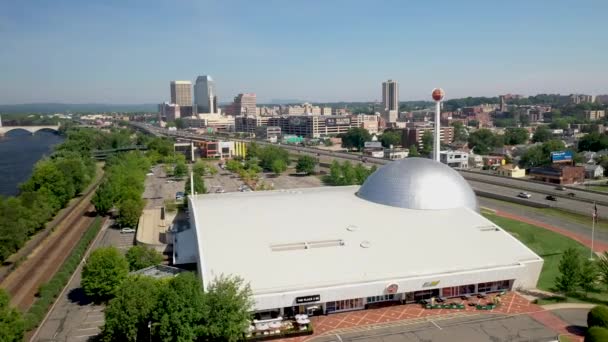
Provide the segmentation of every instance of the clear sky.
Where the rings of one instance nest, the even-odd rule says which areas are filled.
[[[381,81],[391,78],[400,82],[400,100],[428,99],[432,87],[443,86],[449,98],[469,96],[491,96],[501,93],[608,93],[608,0],[572,0],[478,0],[389,1],[377,0],[245,0],[239,1],[165,0],[0,0],[0,104],[32,102],[109,103],[159,103],[169,99],[169,80],[194,80],[197,75],[210,74],[216,81],[220,102],[230,101],[238,92],[255,92],[260,102],[276,99],[299,99],[313,101],[365,101],[381,99]]]

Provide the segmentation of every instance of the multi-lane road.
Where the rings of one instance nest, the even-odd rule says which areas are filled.
[[[597,204],[598,211],[600,218],[608,218],[608,195],[606,194],[569,187],[565,190],[558,190],[555,185],[525,180],[502,177],[480,172],[462,171],[463,177],[468,180],[474,190],[481,194],[488,193],[500,195],[505,199],[516,199],[519,192],[528,192],[532,197],[519,203],[529,202],[590,216],[594,205]],[[380,166],[390,162],[390,160],[356,155],[343,152],[335,152],[309,147],[304,147],[289,145],[279,145],[284,148],[298,154],[305,154],[318,157],[322,163],[337,159],[361,163],[372,164]],[[130,123],[135,127],[157,135],[163,135],[186,139],[199,140],[208,139],[216,137],[202,135],[181,131],[172,131],[140,123]],[[247,139],[229,138],[234,140],[249,142],[254,139]],[[556,202],[545,199],[549,195],[555,196]],[[263,141],[255,140],[257,144],[265,145],[270,143]]]

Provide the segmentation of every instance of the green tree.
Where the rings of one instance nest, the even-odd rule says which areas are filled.
[[[469,135],[468,142],[469,148],[473,148],[474,152],[477,154],[485,155],[490,153],[495,147],[501,147],[503,144],[502,138],[496,135],[491,131],[487,129],[479,129]]]
[[[531,146],[521,157],[520,162],[520,166],[527,168],[533,167],[551,165],[551,152],[564,150],[565,146],[562,141],[558,140],[549,140],[541,145]]]
[[[542,142],[540,143],[545,142],[551,139],[552,138],[552,134],[550,130],[544,126],[541,126],[536,129],[532,138],[533,143]]]
[[[608,148],[608,135],[604,134],[600,134],[596,132],[588,134],[581,138],[578,143],[578,150],[582,152],[583,151],[599,151]]]
[[[185,124],[183,120],[184,119],[178,118],[176,118],[175,121],[175,127],[179,129],[183,129],[185,128]]]
[[[311,174],[313,173],[317,164],[317,160],[314,157],[310,156],[300,156],[298,159],[296,166],[296,170],[298,173]]]
[[[599,273],[598,268],[596,262],[588,259],[584,259],[581,266],[579,280],[579,286],[586,294],[590,292],[595,290],[597,281],[599,277]]]
[[[207,164],[200,160],[198,160],[193,164],[192,169],[193,173],[198,175],[202,177],[203,176],[208,172],[210,168]]]
[[[96,300],[102,301],[111,299],[117,289],[126,278],[129,272],[129,264],[123,255],[114,247],[100,248],[92,252],[87,260],[82,272],[82,276],[81,285],[86,295]]]
[[[608,287],[608,251],[604,251],[604,253],[598,258],[597,265],[600,278],[604,285]]]
[[[188,169],[187,165],[183,162],[178,162],[175,166],[173,172],[173,176],[177,178],[182,178],[187,175],[188,171]]]
[[[371,140],[371,135],[366,129],[358,127],[350,128],[348,132],[341,135],[340,136],[342,140],[342,147],[347,148],[354,148],[360,150],[364,147],[364,143]]]
[[[193,174],[194,184],[194,190],[196,194],[203,194],[207,193],[207,189],[204,180],[202,176],[195,174]],[[185,186],[185,193],[190,196],[191,184],[191,179],[187,178]]]
[[[590,328],[595,326],[604,328],[608,328],[608,307],[604,305],[597,305],[590,310],[587,316],[587,326]]]
[[[283,165],[279,164],[281,167],[285,167],[285,171],[289,163],[289,155],[288,151],[284,149],[277,146],[270,145],[260,149],[257,153],[257,157],[259,161],[259,166],[266,170],[273,170],[273,165],[276,160],[281,160]]]
[[[516,145],[523,144],[527,142],[529,138],[529,133],[527,129],[523,128],[506,128],[504,136],[504,143],[508,145]]]
[[[601,342],[608,341],[608,329],[596,326],[592,327],[590,327],[587,331],[584,341],[585,342]]]
[[[409,152],[408,157],[420,157],[420,152],[419,154],[416,145],[411,145],[409,149]]]
[[[109,303],[105,310],[105,322],[103,327],[101,336],[103,341],[111,342],[114,341],[144,341],[150,339],[150,330],[147,325],[152,321],[152,315],[157,304],[158,298],[161,288],[161,282],[151,277],[141,276],[130,276],[120,285],[116,291],[116,296]]]
[[[244,329],[248,327],[253,305],[252,294],[250,287],[240,277],[220,277],[212,282],[205,296],[205,301],[208,307],[208,316],[204,328],[204,334],[207,340],[214,341],[221,341],[234,342],[241,341]]]
[[[24,336],[25,323],[21,316],[20,312],[14,308],[11,307],[9,303],[9,296],[4,289],[0,289],[0,341],[14,342],[22,341]]]
[[[386,131],[380,136],[379,140],[382,144],[382,146],[386,148],[390,148],[392,146],[399,146],[401,143],[401,134],[398,133],[400,132],[394,131]]]
[[[567,248],[562,255],[558,268],[561,274],[556,279],[556,288],[563,293],[568,294],[573,292],[579,283],[580,275],[580,268],[581,264],[579,252],[573,248]]]
[[[154,249],[139,245],[137,245],[130,248],[125,255],[126,259],[129,264],[130,271],[134,271],[142,269],[151,266],[158,265],[162,262],[163,258],[162,254],[161,254]]]
[[[114,194],[114,190],[109,182],[103,182],[96,191],[92,199],[92,203],[95,207],[97,213],[101,215],[105,215],[113,208],[115,199]]]
[[[420,150],[420,154],[424,156],[429,156],[433,150],[434,137],[430,130],[426,130],[423,134],[421,139],[422,141],[422,149]]]
[[[337,160],[333,160],[332,164],[330,166],[330,171],[328,179],[328,183],[335,186],[342,185],[343,185],[342,178],[342,174],[341,167],[338,161]]]
[[[173,341],[186,342],[200,340],[204,335],[204,327],[206,318],[209,314],[209,310],[205,303],[205,296],[202,285],[198,277],[190,272],[182,273],[170,280],[161,290],[159,294],[156,308],[153,313],[153,334],[163,341]]]
[[[119,203],[118,206],[119,215],[117,220],[120,225],[126,227],[136,227],[143,210],[144,204],[141,198],[127,198]]]
[[[563,118],[553,120],[550,124],[550,128],[555,129],[567,129],[569,125],[568,120]]]
[[[452,122],[451,126],[454,127],[454,140],[457,142],[466,142],[468,138],[468,132],[466,128],[463,124],[463,123],[459,121],[454,121],[456,122]]]
[[[278,175],[287,170],[287,165],[284,160],[280,159],[275,159],[272,163],[271,165],[271,169],[274,174],[277,175]]]

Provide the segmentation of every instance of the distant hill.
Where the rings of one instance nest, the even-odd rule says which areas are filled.
[[[284,104],[299,104],[307,102],[307,101],[300,100],[296,99],[271,99],[269,104],[275,105]]]
[[[156,112],[158,109],[157,104],[77,104],[55,103],[31,103],[29,104],[0,105],[0,113],[39,113],[43,114],[56,113],[88,113],[111,112]]]

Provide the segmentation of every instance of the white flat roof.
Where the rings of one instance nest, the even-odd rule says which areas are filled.
[[[205,283],[222,274],[237,274],[250,284],[254,294],[261,294],[420,276],[492,268],[539,260],[538,256],[513,237],[476,212],[468,209],[428,210],[412,210],[377,204],[355,196],[358,186],[298,189],[291,191],[269,191],[199,195],[193,197],[199,255],[199,268]]]

